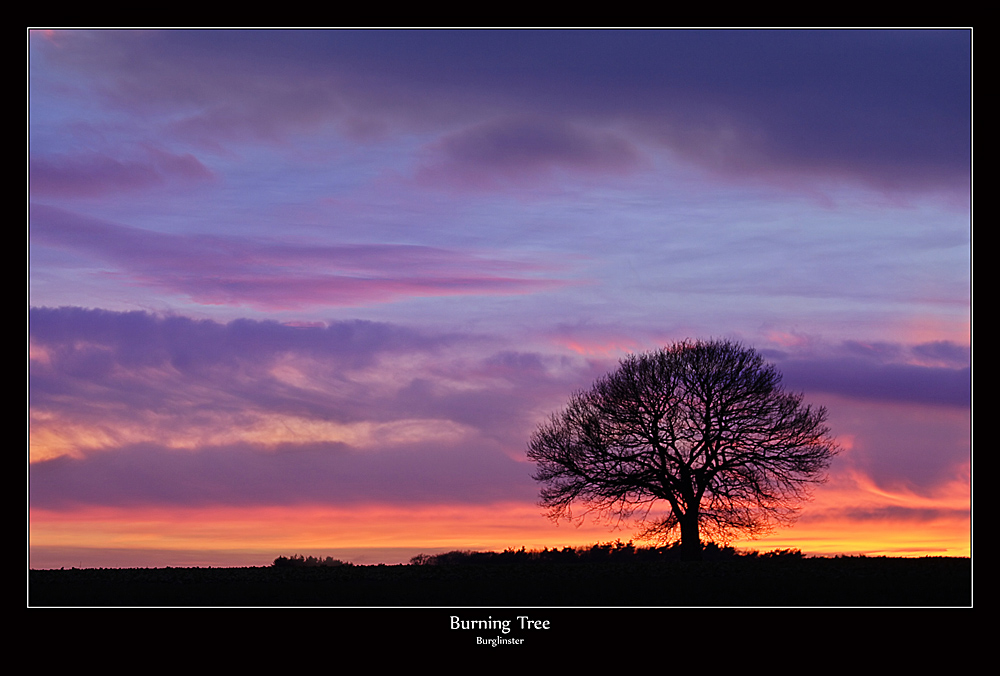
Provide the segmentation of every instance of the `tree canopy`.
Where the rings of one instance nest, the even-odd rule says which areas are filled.
[[[645,537],[679,534],[685,559],[700,559],[701,531],[725,538],[738,534],[755,536],[769,531],[777,523],[794,520],[799,503],[808,497],[810,485],[824,481],[825,472],[838,449],[826,424],[827,411],[802,404],[803,395],[784,392],[780,374],[755,350],[730,341],[684,341],[657,351],[624,357],[617,370],[597,380],[590,390],[573,394],[566,408],[539,426],[529,442],[528,457],[538,465],[534,478],[542,483],[541,502],[552,519],[573,518],[573,505],[619,519],[637,516],[646,526]]]

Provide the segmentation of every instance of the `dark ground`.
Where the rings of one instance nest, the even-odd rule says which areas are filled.
[[[522,564],[295,567],[31,570],[29,574],[28,606],[182,606],[471,607],[662,607],[695,606],[723,607],[842,606],[970,606],[972,602],[971,560],[966,558],[927,558],[917,559],[848,557],[826,559],[709,561],[696,563],[672,562],[540,563]]]

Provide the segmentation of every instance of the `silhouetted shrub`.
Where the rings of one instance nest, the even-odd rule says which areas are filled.
[[[760,555],[761,558],[770,559],[798,560],[804,558],[803,553],[798,549],[777,549]]]

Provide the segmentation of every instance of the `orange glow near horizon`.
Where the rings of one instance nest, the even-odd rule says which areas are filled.
[[[599,542],[634,539],[631,527],[614,530],[607,524],[588,520],[578,528],[569,523],[553,524],[541,515],[538,506],[526,502],[471,506],[465,505],[328,507],[324,506],[177,508],[89,508],[71,512],[31,509],[31,542],[33,567],[77,566],[74,560],[59,561],[58,551],[87,551],[99,559],[102,549],[108,552],[106,567],[122,566],[114,558],[133,551],[147,566],[190,565],[266,565],[277,556],[298,554],[324,556],[346,551],[394,551],[363,561],[351,556],[355,562],[403,563],[416,554],[458,550],[500,551],[509,547],[533,549],[587,546]],[[761,539],[730,542],[738,548],[764,550],[795,548],[809,555],[861,554],[899,556],[971,556],[971,543],[968,495],[956,484],[953,495],[920,499],[928,507],[934,505],[943,512],[938,518],[919,520],[889,517],[858,519],[839,512],[837,504],[857,505],[860,494],[866,494],[868,506],[900,505],[915,498],[899,494],[880,497],[858,483],[852,490],[836,489],[805,505],[801,521]],[[198,563],[192,563],[191,552],[204,552]],[[853,501],[841,502],[852,492]]]
[[[866,477],[852,476],[819,490],[815,500],[802,506],[801,519],[789,528],[779,529],[764,538],[734,542],[734,546],[765,551],[790,548],[799,549],[810,555],[853,555],[918,557],[923,556],[971,556],[971,515],[969,483],[958,479],[942,487],[932,496],[921,496],[905,490],[890,491],[876,486]],[[918,509],[937,514],[932,517],[918,517]]]
[[[421,552],[430,554],[453,550],[500,551],[509,547],[534,549],[587,546],[599,542],[635,539],[632,523],[619,529],[589,520],[579,527],[564,522],[557,525],[544,518],[534,502],[511,502],[488,505],[451,504],[319,505],[214,507],[176,506],[80,507],[68,510],[29,509],[31,565],[36,568],[211,565],[248,566],[269,564],[277,556],[299,554],[339,558],[358,563],[401,563]],[[746,550],[800,549],[808,555],[862,554],[897,556],[971,556],[971,461],[953,468],[954,476],[931,489],[877,483],[852,461],[856,443],[852,435],[846,433],[838,438],[843,452],[828,482],[817,487],[813,500],[802,504],[799,521],[758,540],[735,540],[729,544]],[[907,407],[900,406],[893,418],[912,421],[914,428],[929,417],[967,424],[968,412],[935,407],[919,407],[902,416]],[[859,410],[828,397],[842,428],[864,430],[864,424],[852,422]],[[401,436],[425,429],[423,425],[412,428],[409,421],[399,426],[367,431],[371,439],[390,434]],[[445,427],[437,434],[461,434]]]
[[[200,507],[196,506],[157,507],[140,505],[124,507],[81,507],[68,510],[29,509],[31,565],[36,568],[211,565],[248,566],[269,564],[277,556],[299,554],[339,558],[357,563],[402,563],[417,554],[455,550],[501,551],[508,547],[534,549],[590,546],[595,543],[634,539],[633,523],[618,529],[589,519],[579,527],[563,522],[557,525],[544,518],[533,502],[509,502],[489,505],[449,504],[399,504]],[[839,438],[843,453],[828,483],[817,487],[813,500],[802,504],[798,522],[757,540],[737,540],[729,543],[740,549],[800,549],[808,555],[860,554],[898,556],[971,556],[971,468],[969,462],[954,468],[954,477],[931,490],[878,484],[851,461],[856,441],[846,433]],[[967,412],[920,406],[919,414],[896,418],[917,420],[929,416],[967,418]],[[851,421],[853,410],[840,405],[834,407],[839,417]],[[379,432],[399,435],[413,431],[405,426]]]

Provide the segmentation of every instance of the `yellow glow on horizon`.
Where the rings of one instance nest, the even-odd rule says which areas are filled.
[[[738,548],[768,551],[775,549],[799,549],[811,555],[833,556],[838,555],[855,555],[909,557],[940,556],[971,557],[971,523],[969,519],[957,520],[943,518],[929,522],[885,521],[860,522],[850,521],[833,522],[826,520],[814,524],[804,522],[757,540],[731,542]]]
[[[538,507],[529,503],[505,503],[492,505],[448,505],[404,506],[370,505],[331,507],[310,505],[277,507],[139,508],[89,508],[71,512],[32,509],[30,513],[30,544],[33,549],[71,548],[112,551],[137,550],[164,552],[161,565],[173,565],[168,552],[229,551],[243,563],[235,564],[227,557],[226,565],[265,565],[279,555],[320,555],[329,550],[404,549],[412,554],[454,550],[502,551],[508,547],[534,549],[588,546],[600,542],[635,540],[630,526],[615,531],[607,524],[588,520],[578,528],[569,523],[554,524],[542,516]],[[760,539],[730,542],[738,548],[764,550],[797,548],[810,555],[858,554],[900,556],[971,556],[970,517],[944,514],[938,518],[922,521],[886,518],[852,519],[840,514],[809,511],[801,522]]]
[[[226,508],[91,508],[68,513],[51,510],[31,510],[32,545],[61,546],[143,546],[155,542],[157,547],[195,548],[227,542],[244,546],[250,541],[257,547],[295,548],[326,547],[379,547],[478,548],[526,546],[535,542],[544,547],[555,531],[566,535],[564,546],[623,536],[609,533],[607,526],[591,524],[577,529],[570,525],[555,527],[540,515],[538,507],[532,504],[511,503],[491,506],[442,505],[415,507],[371,505],[338,508],[318,506]]]

